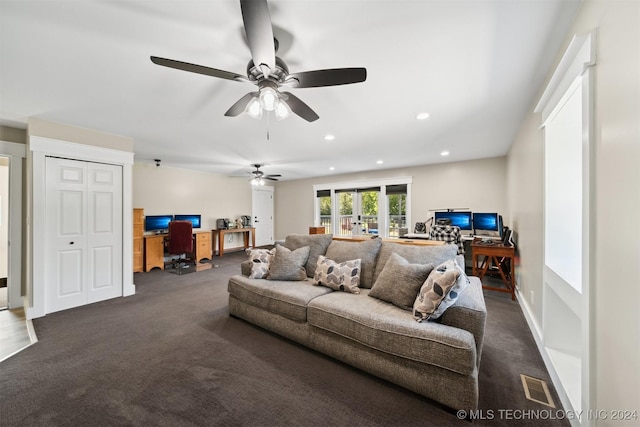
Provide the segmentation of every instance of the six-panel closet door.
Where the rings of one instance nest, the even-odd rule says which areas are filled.
[[[46,287],[45,292],[45,311],[49,313],[116,297],[122,294],[122,166],[46,157],[46,230],[45,243],[46,247],[45,268]]]

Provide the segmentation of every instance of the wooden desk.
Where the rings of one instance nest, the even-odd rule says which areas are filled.
[[[160,234],[156,235],[148,235],[144,236],[144,271],[147,272],[156,267],[164,271],[164,261],[165,247],[164,242],[168,235],[166,234]],[[211,231],[193,231],[194,241],[194,253],[196,265],[204,259],[212,259],[211,235]]]
[[[507,288],[482,285],[483,289],[496,291],[510,293],[512,300],[515,300],[515,283],[514,272],[515,246],[505,246],[500,243],[484,243],[477,240],[471,243],[473,275],[478,276],[481,281],[491,266],[497,267],[497,271],[505,284]],[[503,270],[503,263],[505,260],[509,262],[509,271]],[[480,266],[478,266],[478,257],[483,257]]]
[[[224,238],[225,234],[232,233],[244,233],[244,247],[245,249],[249,248],[249,236],[251,236],[251,247],[255,248],[255,228],[251,227],[246,227],[244,228],[218,229],[212,229],[212,236],[213,248],[217,247],[216,246],[216,239],[218,246],[218,254],[221,258],[224,254]]]

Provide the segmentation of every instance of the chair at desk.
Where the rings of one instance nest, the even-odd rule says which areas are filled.
[[[194,255],[194,240],[191,220],[174,220],[169,223],[169,228],[167,242],[167,249],[169,254],[172,258],[172,268],[176,268],[176,274],[182,274],[182,263],[191,262],[195,264]],[[174,255],[178,258],[173,259]]]
[[[458,226],[446,225],[431,225],[429,236],[430,240],[437,240],[444,241],[449,244],[456,244],[458,248],[458,255],[464,255],[465,251],[463,242],[461,236],[460,228]]]

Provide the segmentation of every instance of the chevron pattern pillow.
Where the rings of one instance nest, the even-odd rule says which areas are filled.
[[[356,294],[360,293],[359,287],[360,281],[361,263],[361,259],[350,260],[340,263],[338,263],[322,255],[319,255],[314,275],[314,285],[321,285],[332,289]]]
[[[252,262],[251,267],[251,272],[248,278],[266,278],[268,273],[270,264],[273,259],[275,250],[273,249],[269,250],[265,249],[253,249],[249,251],[249,260]]]

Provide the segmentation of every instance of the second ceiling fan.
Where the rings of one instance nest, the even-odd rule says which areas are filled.
[[[248,63],[246,76],[231,72],[175,60],[151,56],[151,61],[158,65],[229,80],[254,83],[259,91],[248,93],[229,108],[224,116],[237,116],[245,111],[253,117],[260,118],[263,110],[274,111],[277,118],[285,118],[291,111],[311,123],[320,117],[305,103],[288,91],[280,91],[281,87],[299,88],[322,87],[358,83],[366,80],[366,68],[346,68],[326,69],[295,73],[290,73],[285,62],[276,55],[278,41],[274,37],[267,0],[240,0],[244,27],[252,59]]]

